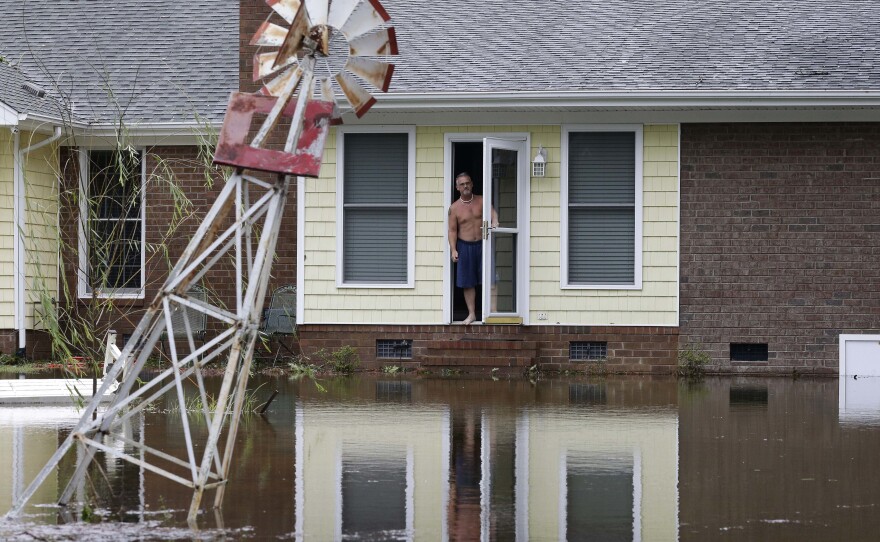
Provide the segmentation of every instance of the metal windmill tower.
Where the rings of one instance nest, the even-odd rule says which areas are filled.
[[[386,92],[394,67],[380,58],[397,54],[396,38],[387,13],[376,0],[266,0],[279,24],[265,21],[251,43],[265,49],[254,58],[254,78],[265,83],[258,95],[235,93],[230,100],[214,161],[235,169],[97,392],[72,431],[6,516],[17,516],[71,448],[79,445],[78,463],[59,500],[60,506],[68,504],[98,451],[138,465],[194,490],[187,520],[194,525],[206,489],[216,489],[214,507],[222,505],[280,225],[292,177],[317,177],[330,124],[339,123],[344,110],[335,100],[337,88],[346,96],[349,108],[360,118],[376,101],[358,79]],[[179,457],[162,450],[162,443],[138,443],[124,434],[123,423],[166,395],[179,402],[186,456]],[[234,307],[225,307],[188,296],[189,290],[221,260],[235,262],[236,290]],[[199,441],[190,429],[182,382],[192,377],[197,381],[208,437]],[[162,336],[167,338],[172,366],[144,385],[136,385],[144,365]],[[214,410],[210,410],[201,369],[226,357],[226,367]],[[203,313],[219,333],[197,349],[188,315]],[[282,117],[292,117],[283,151],[263,148],[267,138]],[[98,412],[99,403],[121,377],[116,393],[105,412]],[[263,119],[250,143],[245,142],[255,117]],[[248,169],[275,174],[272,182],[247,173]],[[187,355],[179,354],[175,337],[185,337]]]

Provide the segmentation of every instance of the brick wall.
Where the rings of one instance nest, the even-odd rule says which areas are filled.
[[[681,343],[701,343],[720,369],[736,371],[837,372],[839,333],[880,332],[880,124],[683,124],[681,132]],[[729,343],[769,343],[769,363],[730,363]]]
[[[626,373],[671,373],[675,367],[678,344],[678,329],[673,327],[529,326],[472,325],[422,325],[404,326],[382,325],[299,325],[298,334],[302,353],[316,361],[315,353],[322,348],[329,353],[346,345],[355,348],[366,369],[386,364],[422,366],[455,367],[461,369],[503,367],[525,368],[537,363],[545,370],[587,370]],[[569,358],[569,345],[571,341],[607,342],[607,358],[600,365],[593,361],[572,362]],[[376,359],[376,343],[377,339],[412,340],[412,359]]]
[[[223,181],[215,177],[211,186],[206,183],[204,162],[198,157],[198,148],[188,146],[155,146],[147,149],[146,241],[147,245],[145,275],[146,291],[143,299],[131,300],[117,299],[111,304],[103,304],[90,300],[77,298],[76,268],[78,264],[78,212],[77,203],[78,163],[71,149],[62,150],[63,189],[61,197],[62,207],[61,225],[63,242],[63,264],[67,295],[62,295],[62,311],[78,315],[65,321],[78,323],[83,328],[85,316],[92,325],[97,340],[101,341],[107,328],[120,332],[119,345],[123,345],[121,334],[130,333],[140,320],[147,306],[154,298],[167,276],[170,266],[175,263],[216,198]],[[296,283],[295,233],[295,221],[289,212],[282,225],[269,292],[280,285]],[[230,262],[221,261],[201,280],[212,300],[230,306],[234,304],[235,276]],[[190,211],[174,230],[168,230],[177,209],[168,180],[160,180],[160,175],[165,178],[170,177],[191,203]],[[295,211],[295,195],[291,195],[287,208]],[[167,259],[162,248],[167,246]],[[222,328],[215,326],[214,331]]]

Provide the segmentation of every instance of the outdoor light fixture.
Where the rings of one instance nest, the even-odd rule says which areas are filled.
[[[532,177],[544,177],[546,173],[546,165],[547,151],[543,147],[539,147],[539,148],[532,162]]]

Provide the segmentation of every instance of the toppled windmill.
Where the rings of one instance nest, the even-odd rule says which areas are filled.
[[[194,525],[206,489],[216,489],[214,506],[222,505],[263,306],[291,177],[318,177],[329,125],[340,122],[345,109],[336,102],[337,88],[347,99],[349,109],[360,118],[376,101],[359,80],[387,92],[394,66],[374,58],[397,54],[396,38],[387,13],[376,0],[265,0],[285,26],[268,21],[261,26],[251,43],[275,50],[258,53],[254,60],[254,76],[265,83],[258,95],[235,93],[230,101],[213,161],[236,168],[188,245],[76,426],[6,515],[16,516],[73,446],[81,446],[77,465],[58,502],[66,506],[86,475],[88,467],[99,450],[194,489],[188,519]],[[162,450],[161,443],[139,443],[125,435],[124,423],[167,394],[178,400],[186,452],[183,458]],[[219,261],[231,259],[235,265],[236,291],[234,307],[216,305],[188,293]],[[198,385],[208,438],[197,442],[190,428],[182,383],[192,376]],[[166,338],[172,366],[142,386],[135,386],[147,360],[162,337]],[[201,369],[224,358],[228,360],[215,408],[210,411]],[[190,320],[195,315],[205,315],[219,333],[197,349]],[[292,117],[283,151],[264,148],[266,139],[283,117]],[[96,409],[118,378],[123,378],[109,407],[101,413]],[[255,116],[265,116],[250,144],[245,142]],[[277,174],[273,182],[246,173],[247,169]],[[187,355],[178,355],[178,338],[185,337]]]

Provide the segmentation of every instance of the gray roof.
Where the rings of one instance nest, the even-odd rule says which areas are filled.
[[[880,89],[880,66],[877,61],[880,44],[880,2],[873,0],[628,0],[495,0],[436,2],[420,0],[382,0],[397,31],[401,54],[391,87],[392,93],[411,92],[686,90],[734,91],[827,90],[855,90]]]
[[[0,41],[0,53],[17,64],[40,85],[67,98],[72,105],[73,120],[91,124],[112,124],[122,114],[128,124],[192,123],[197,117],[203,122],[220,122],[230,93],[238,88],[238,38],[239,16],[238,3],[228,0],[15,0],[0,0],[0,13],[4,20]],[[15,100],[5,78],[0,80],[0,101]]]
[[[19,66],[15,66],[3,60],[0,64],[0,101],[18,112],[48,118],[59,118],[63,116],[64,107],[58,95],[35,84],[31,78],[21,70]],[[42,90],[45,94],[41,97],[25,89],[26,83],[34,90]]]

